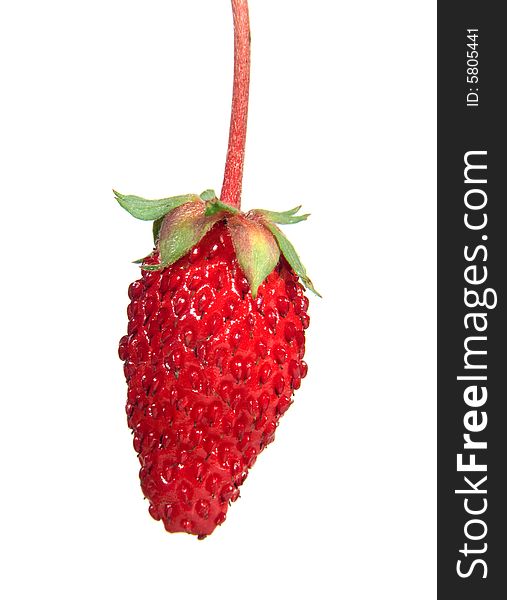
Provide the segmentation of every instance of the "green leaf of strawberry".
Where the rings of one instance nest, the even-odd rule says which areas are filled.
[[[294,271],[300,278],[305,286],[318,296],[322,297],[318,291],[314,287],[312,282],[308,276],[306,270],[299,257],[294,247],[281,230],[275,225],[267,221],[266,226],[273,234],[283,255]]]
[[[211,201],[216,199],[217,198],[215,190],[211,189],[206,190],[200,194],[200,198],[204,201]]]
[[[306,220],[310,216],[309,214],[297,215],[296,214],[301,208],[301,206],[298,206],[290,210],[282,212],[277,212],[259,209],[254,209],[251,213],[262,216],[266,219],[272,223],[285,224],[294,224]]]
[[[115,197],[119,204],[133,216],[138,219],[147,221],[156,220],[162,217],[172,210],[186,203],[199,200],[199,196],[192,194],[154,200],[147,199],[133,195],[123,195],[113,189]]]
[[[154,221],[152,230],[153,232],[153,236],[154,244],[157,244],[161,227],[164,219],[164,217],[160,217],[160,218]]]
[[[237,214],[241,211],[227,204],[222,202],[218,199],[215,199],[206,203],[206,210],[205,212],[206,216],[210,216],[216,214],[220,212],[224,212],[230,214]]]
[[[191,248],[197,244],[211,228],[222,217],[219,213],[209,216],[205,214],[206,207],[203,201],[197,202],[188,202],[174,209],[166,215],[160,227],[158,235],[158,245],[160,256],[160,267],[164,267],[172,264],[189,252]]]
[[[156,265],[143,266],[143,270],[157,270],[172,264],[191,250],[218,221],[225,219],[233,240],[239,263],[251,287],[252,296],[255,298],[258,288],[275,267],[281,252],[305,286],[320,297],[309,277],[295,249],[285,235],[275,224],[293,224],[306,220],[310,214],[297,215],[301,205],[286,211],[278,212],[261,209],[254,209],[245,214],[238,209],[218,199],[213,190],[207,190],[199,196],[191,194],[158,200],[148,200],[135,196],[124,196],[115,191],[116,200],[134,217],[144,220],[153,220],[153,240],[159,251],[160,263]]]
[[[228,219],[227,225],[230,233],[238,261],[250,285],[252,296],[255,300],[259,287],[265,279],[275,268],[279,259],[280,251],[274,238],[261,223],[250,220],[243,215],[237,214]]]

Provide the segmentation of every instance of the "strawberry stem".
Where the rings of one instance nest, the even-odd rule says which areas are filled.
[[[228,148],[221,197],[222,202],[226,203],[238,209],[240,209],[247,124],[250,74],[250,34],[248,4],[248,0],[231,0],[234,20],[234,74],[233,93]]]

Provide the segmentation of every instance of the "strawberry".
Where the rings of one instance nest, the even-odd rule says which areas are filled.
[[[221,199],[210,189],[199,196],[193,194],[154,200],[114,193],[120,205],[136,218],[153,221],[154,251],[142,261],[142,277],[129,286],[128,332],[120,341],[119,352],[128,386],[127,417],[141,465],[141,486],[153,518],[162,521],[168,532],[187,532],[203,538],[224,522],[229,504],[239,498],[239,489],[260,452],[274,439],[279,420],[292,403],[292,395],[306,375],[305,332],[309,324],[308,304],[303,285],[315,292],[297,253],[276,224],[292,224],[306,219],[308,215],[297,215],[300,207],[281,213],[264,210],[240,211],[240,200],[248,93],[249,39],[247,1],[232,0],[235,23],[235,83],[229,147]]]

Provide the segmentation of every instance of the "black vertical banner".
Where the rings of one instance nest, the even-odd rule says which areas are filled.
[[[439,598],[479,599],[486,600],[507,597],[507,269],[507,188],[503,186],[507,168],[507,104],[503,92],[506,86],[507,36],[502,2],[461,0],[438,2],[438,590]]]

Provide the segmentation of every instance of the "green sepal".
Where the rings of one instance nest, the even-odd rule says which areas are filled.
[[[201,200],[205,201],[211,201],[217,198],[216,193],[213,189],[208,189],[203,192],[200,195]]]
[[[176,208],[166,215],[161,225],[158,237],[158,245],[161,266],[165,267],[172,264],[189,252],[192,247],[199,243],[204,236],[216,222],[223,217],[219,214],[209,216],[205,215],[205,204],[201,202],[190,202]]]
[[[252,297],[256,298],[259,287],[276,266],[280,256],[280,250],[275,240],[263,224],[249,219],[239,214],[231,217],[227,224],[239,264],[250,285]]]
[[[260,209],[256,209],[251,212],[262,216],[272,223],[285,224],[294,224],[306,220],[310,216],[309,214],[297,215],[295,214],[300,210],[301,206],[299,206],[287,211],[281,212],[277,212]]]
[[[315,289],[312,282],[308,276],[306,270],[299,257],[294,247],[281,230],[275,225],[269,222],[265,222],[266,227],[272,232],[278,244],[280,250],[283,255],[296,274],[299,276],[305,287],[311,290],[315,294],[320,297],[322,297],[320,293]]]
[[[178,207],[186,203],[200,200],[199,196],[192,194],[154,200],[132,195],[123,195],[118,192],[113,190],[116,199],[121,206],[135,218],[148,221],[152,220],[156,220],[164,216],[169,212]]]
[[[141,269],[148,271],[156,271],[172,264],[188,253],[202,239],[215,223],[227,217],[229,229],[239,263],[250,285],[252,297],[256,297],[259,287],[276,266],[281,253],[301,280],[304,286],[320,297],[308,275],[294,247],[284,234],[275,224],[293,224],[306,220],[310,214],[296,215],[302,206],[281,212],[256,209],[246,214],[218,199],[214,190],[206,190],[199,196],[190,194],[155,200],[150,200],[131,195],[123,195],[113,189],[116,201],[135,218],[153,221],[153,237],[160,254],[160,263],[153,265],[142,264],[147,257],[132,262],[141,265]]]
[[[160,231],[164,218],[165,217],[160,217],[160,218],[154,221],[153,224],[152,231],[153,229],[153,236],[154,244],[156,244],[158,240]]]
[[[153,272],[151,271],[156,271],[160,270],[164,267],[162,264],[146,265],[143,264],[141,267],[142,270],[148,271]]]
[[[218,199],[214,199],[216,200],[206,202],[206,206],[205,215],[207,216],[211,216],[221,212],[226,212],[230,214],[239,214],[239,210],[223,202]]]

